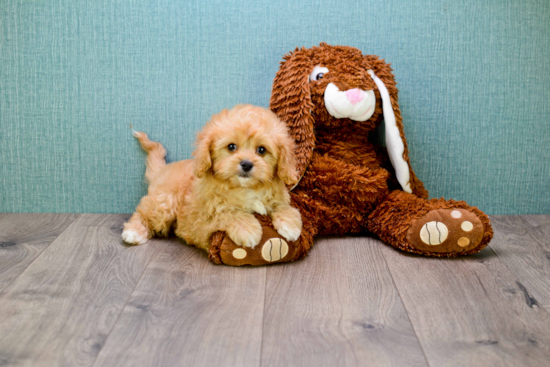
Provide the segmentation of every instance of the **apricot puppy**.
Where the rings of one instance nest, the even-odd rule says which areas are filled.
[[[224,110],[212,118],[199,135],[193,159],[166,164],[164,159],[166,152],[160,143],[151,142],[145,133],[135,133],[143,148],[148,153],[146,177],[150,183],[147,196],[143,198],[122,233],[123,240],[131,244],[142,244],[154,236],[167,236],[171,229],[190,244],[208,250],[212,233],[223,230],[239,246],[254,248],[260,241],[263,229],[253,213],[270,216],[278,233],[289,241],[295,241],[301,235],[302,221],[298,210],[290,206],[290,198],[286,185],[296,184],[297,179],[294,151],[294,141],[289,137],[286,125],[275,116],[270,110],[249,105],[239,105],[230,110]]]

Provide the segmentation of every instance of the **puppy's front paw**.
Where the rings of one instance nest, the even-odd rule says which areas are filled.
[[[239,224],[234,226],[227,230],[228,235],[237,245],[242,247],[253,248],[258,245],[261,239],[262,235],[262,228],[259,222],[255,218],[253,221]]]
[[[129,229],[125,229],[122,233],[122,238],[126,243],[134,245],[140,245],[145,244],[148,240],[146,236],[141,235],[137,232],[135,230]]]
[[[300,236],[302,228],[302,222],[301,217],[299,211],[293,208],[289,208],[279,212],[273,214],[273,226],[282,237],[289,241],[296,241]]]
[[[295,241],[300,237],[301,231],[301,222],[299,226],[294,223],[284,222],[286,221],[280,221],[277,226],[273,223],[275,228],[276,228],[278,233],[283,237],[289,241]]]

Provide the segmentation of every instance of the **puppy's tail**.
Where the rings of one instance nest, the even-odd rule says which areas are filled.
[[[147,166],[145,176],[150,183],[158,173],[166,164],[165,158],[166,154],[166,150],[160,143],[149,140],[148,136],[143,132],[133,131],[133,136],[139,140],[141,146],[147,153],[146,168]]]

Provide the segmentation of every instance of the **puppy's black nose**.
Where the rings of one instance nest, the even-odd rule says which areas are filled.
[[[253,163],[249,161],[245,160],[244,160],[240,162],[240,165],[243,171],[245,172],[249,172],[253,167]]]

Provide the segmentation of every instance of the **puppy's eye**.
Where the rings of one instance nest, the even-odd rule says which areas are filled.
[[[312,81],[317,81],[323,78],[325,74],[329,72],[328,68],[320,66],[316,66],[313,70],[309,77],[309,80]]]
[[[257,148],[257,153],[261,155],[264,155],[267,151],[265,147],[261,146]]]
[[[237,146],[234,144],[229,144],[228,147],[227,147],[229,151],[233,151],[237,150]]]

